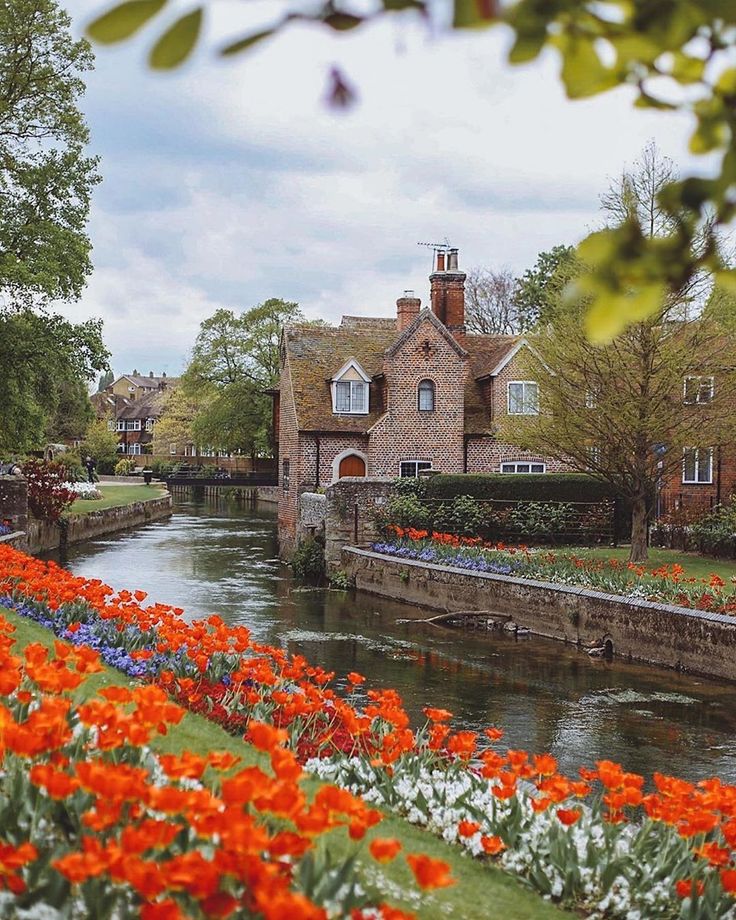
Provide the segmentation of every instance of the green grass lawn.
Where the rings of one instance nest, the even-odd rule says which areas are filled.
[[[414,912],[424,920],[452,917],[465,920],[483,920],[490,917],[501,917],[505,920],[564,920],[578,915],[553,906],[492,864],[474,859],[430,833],[388,814],[383,821],[368,833],[362,845],[367,854],[358,864],[366,869],[372,884],[380,887],[387,902]],[[231,736],[215,724],[194,713],[187,713],[178,726],[170,726],[167,736],[157,736],[151,745],[158,752],[181,754],[185,749],[204,756],[213,751],[229,751],[243,759],[241,766],[267,763],[267,758],[241,739]],[[401,893],[418,891],[409,868],[403,859],[397,858],[393,863],[378,865],[367,853],[367,844],[373,836],[396,837],[402,842],[404,853],[421,852],[449,863],[457,885],[423,895],[420,900]],[[54,638],[51,632],[1,607],[0,613],[16,627],[15,636],[18,647],[35,641],[52,648]],[[94,695],[103,686],[130,684],[128,678],[110,667],[90,677],[77,689],[75,696],[80,701]],[[354,846],[343,828],[328,835],[326,843],[338,858],[353,852]],[[316,790],[319,781],[311,779],[305,781],[307,790]]]
[[[687,576],[698,578],[708,578],[711,573],[716,573],[728,582],[732,577],[736,577],[736,561],[721,560],[692,553],[686,553],[674,550],[658,548],[649,548],[649,561],[645,564],[647,569],[656,568],[663,565],[670,565],[678,564],[683,567]],[[559,548],[560,554],[569,553],[588,558],[627,560],[629,555],[629,546],[620,547],[589,547]]]
[[[132,503],[161,497],[166,494],[166,489],[157,484],[142,485],[119,485],[112,486],[98,485],[98,489],[104,496],[101,500],[93,500],[77,499],[68,509],[67,514],[82,514],[102,510],[107,508],[123,506]]]

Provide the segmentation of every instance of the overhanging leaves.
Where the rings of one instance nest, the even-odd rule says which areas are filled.
[[[111,44],[127,39],[138,31],[166,5],[167,0],[126,0],[94,20],[88,25],[86,33],[89,38],[102,44]]]

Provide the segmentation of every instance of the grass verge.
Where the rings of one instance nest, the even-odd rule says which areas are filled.
[[[506,920],[565,920],[579,915],[557,908],[526,888],[518,881],[492,864],[476,860],[424,830],[412,825],[400,818],[387,814],[383,821],[365,836],[364,849],[373,836],[395,837],[402,842],[404,853],[421,852],[449,863],[452,875],[458,881],[455,886],[414,897],[410,894],[418,890],[409,868],[401,857],[389,864],[379,865],[368,856],[358,863],[369,882],[379,888],[388,902],[414,912],[423,920],[455,917],[459,920],[486,920],[490,917],[502,917]],[[150,745],[158,752],[181,754],[185,749],[201,755],[214,751],[229,751],[242,758],[242,766],[267,763],[267,757],[239,738],[230,735],[219,726],[194,713],[187,713],[178,726],[171,726],[167,735],[156,737]],[[54,636],[47,630],[1,607],[0,614],[15,626],[16,645],[18,649],[34,642],[53,647]],[[93,696],[103,687],[113,685],[130,685],[129,678],[106,666],[104,671],[87,678],[74,694],[78,702]],[[355,848],[343,828],[328,835],[326,844],[337,859],[345,857]],[[314,792],[319,784],[316,779],[306,779],[305,788]]]
[[[163,497],[168,493],[158,485],[141,485],[103,486],[97,486],[104,497],[100,500],[78,499],[69,507],[67,514],[83,514],[115,507],[124,506],[133,503]]]

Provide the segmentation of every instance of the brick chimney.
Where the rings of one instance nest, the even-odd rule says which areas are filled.
[[[399,333],[408,327],[419,314],[421,306],[421,299],[414,296],[414,292],[410,290],[406,290],[401,298],[397,298],[397,326]]]
[[[466,274],[458,269],[458,249],[451,249],[446,252],[439,250],[435,250],[435,268],[430,276],[431,292],[431,307],[434,314],[451,330],[464,331],[465,320],[464,316],[465,298],[464,285],[466,278]]]

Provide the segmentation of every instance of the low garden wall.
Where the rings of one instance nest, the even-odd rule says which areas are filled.
[[[33,554],[55,550],[61,546],[74,544],[152,521],[170,516],[172,512],[172,500],[170,495],[166,494],[162,497],[80,514],[70,515],[61,523],[41,522],[29,519],[26,526],[26,534],[23,540],[13,544],[19,549]]]
[[[401,560],[347,545],[342,551],[341,566],[353,578],[357,589],[438,611],[485,611],[509,616],[517,625],[539,635],[581,645],[612,643],[614,654],[648,663],[736,681],[736,619],[728,616],[611,595],[588,589],[466,570],[411,560]]]

